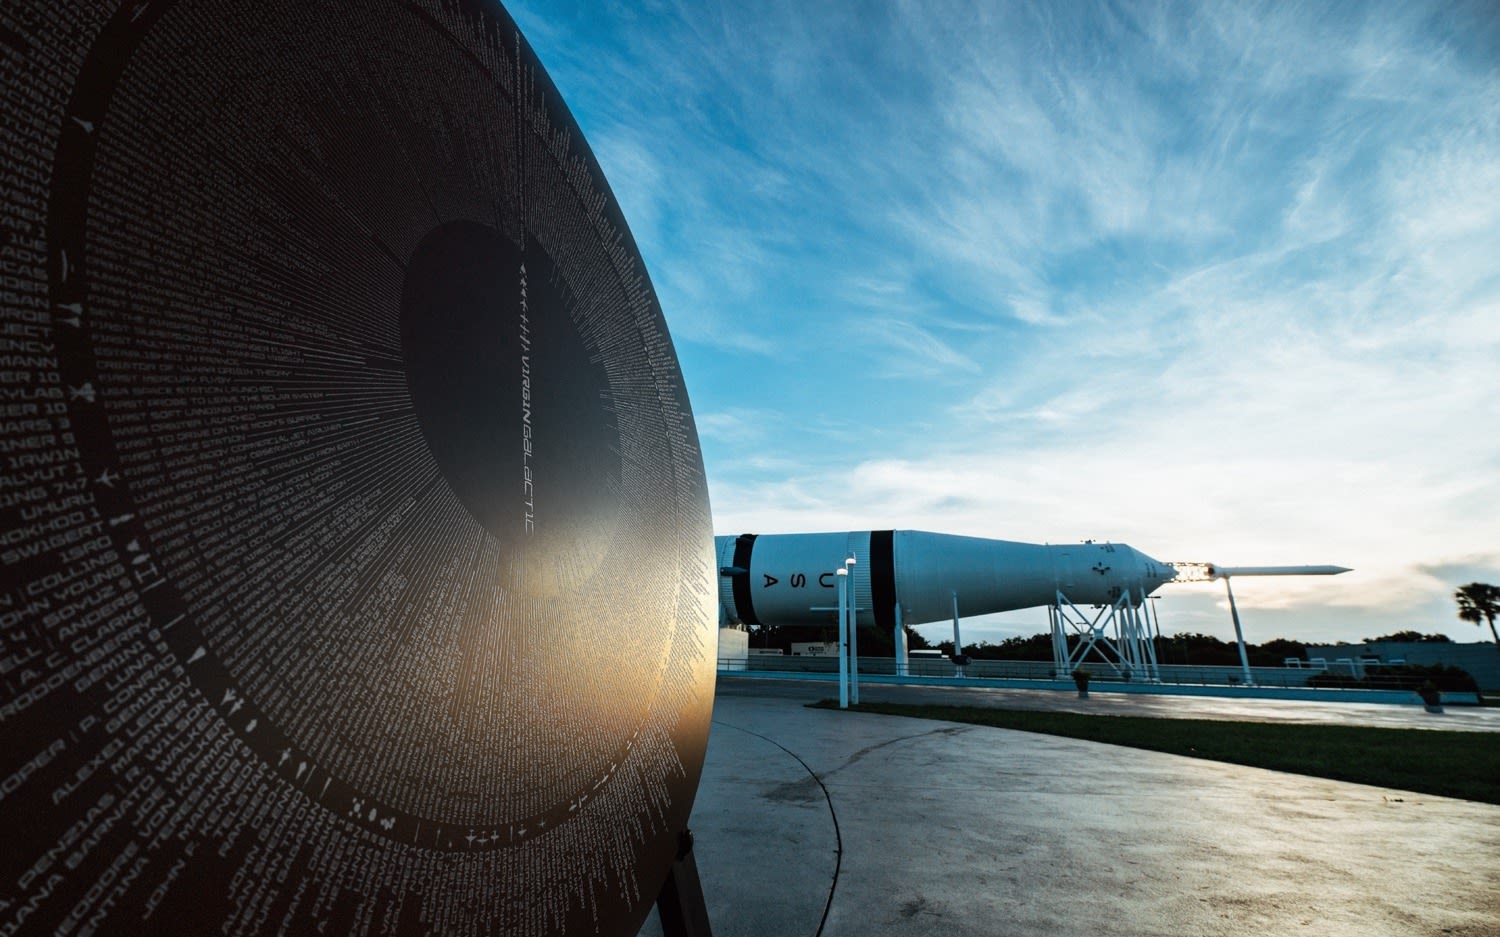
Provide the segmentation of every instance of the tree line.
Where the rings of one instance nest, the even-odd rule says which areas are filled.
[[[1234,666],[1240,663],[1237,644],[1199,633],[1181,633],[1153,638],[1158,663],[1205,666]],[[986,641],[965,645],[962,652],[977,660],[1052,660],[1052,637],[1046,632],[1024,637],[1010,637],[996,644]],[[1454,594],[1460,619],[1478,625],[1488,624],[1498,649],[1500,637],[1494,621],[1500,613],[1500,586],[1475,582],[1460,587]],[[765,626],[751,633],[750,646],[758,648],[777,648],[789,653],[792,643],[837,641],[837,628],[831,624],[826,626]],[[1260,645],[1246,643],[1246,652],[1251,666],[1279,666],[1288,658],[1306,658],[1306,643],[1277,637]],[[872,657],[895,656],[892,635],[883,629],[861,626],[858,630],[859,654]],[[1424,634],[1414,630],[1402,630],[1386,635],[1365,639],[1365,644],[1383,641],[1437,643],[1452,641],[1443,634]],[[907,627],[909,649],[939,648],[947,655],[954,653],[952,640],[932,644],[911,627]]]

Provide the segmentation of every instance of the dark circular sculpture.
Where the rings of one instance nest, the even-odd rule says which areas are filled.
[[[706,744],[714,675],[712,547],[701,458],[678,364],[642,262],[596,161],[530,48],[499,4],[477,0],[159,0],[104,4],[24,0],[0,12],[0,143],[6,151],[0,194],[0,659],[0,933],[635,934],[662,885],[693,802]]]

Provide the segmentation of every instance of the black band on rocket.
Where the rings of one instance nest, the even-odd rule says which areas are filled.
[[[738,572],[732,575],[731,582],[733,600],[739,617],[742,622],[749,625],[760,625],[759,621],[754,614],[749,574],[753,546],[757,535],[753,534],[742,534],[736,540],[732,565]]]
[[[870,578],[872,602],[877,629],[893,630],[895,625],[895,604],[897,600],[894,577],[893,530],[877,530],[870,533]]]

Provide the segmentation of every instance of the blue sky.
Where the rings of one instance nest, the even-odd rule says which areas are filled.
[[[772,2],[512,2],[507,4],[573,110],[621,204],[655,283],[687,380],[704,448],[717,533],[908,527],[1042,543],[1111,538],[1161,559],[1246,564],[1336,563],[1356,570],[1334,579],[1244,581],[1236,591],[1250,639],[1356,640],[1408,627],[1474,641],[1488,634],[1454,617],[1453,586],[1477,579],[1500,583],[1500,15],[1488,3],[1223,4]],[[1159,606],[1164,630],[1232,635],[1221,586],[1166,586]],[[1040,609],[970,622],[965,641],[1041,631]]]

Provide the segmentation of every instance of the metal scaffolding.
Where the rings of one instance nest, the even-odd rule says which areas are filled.
[[[1060,590],[1056,592],[1055,602],[1048,607],[1056,675],[1061,679],[1084,665],[1091,652],[1097,651],[1095,663],[1109,668],[1119,679],[1158,683],[1160,679],[1153,638],[1153,628],[1159,634],[1159,625],[1139,588],[1123,590],[1113,604],[1097,607],[1092,615],[1080,609]],[[1070,635],[1080,639],[1071,648],[1069,644]]]

